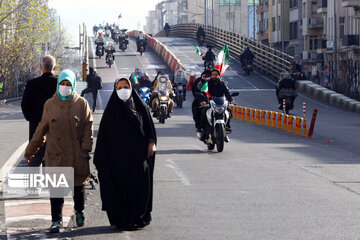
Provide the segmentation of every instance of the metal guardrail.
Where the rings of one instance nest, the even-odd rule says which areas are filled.
[[[209,43],[217,48],[221,49],[226,44],[228,44],[230,56],[234,58],[239,59],[242,52],[245,47],[249,46],[252,50],[255,56],[254,63],[255,68],[262,72],[264,74],[272,77],[278,79],[282,72],[292,72],[294,62],[294,58],[291,56],[282,52],[241,35],[221,29],[217,27],[198,24],[179,24],[171,26],[170,36],[182,37],[196,39],[196,33],[199,26],[202,26],[206,33],[206,43]],[[166,35],[164,29],[155,35],[155,37],[161,37]]]

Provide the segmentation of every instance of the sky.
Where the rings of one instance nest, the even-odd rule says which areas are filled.
[[[119,23],[121,28],[126,28],[130,30],[134,30],[136,29],[143,30],[143,26],[145,23],[145,17],[148,16],[148,11],[155,10],[155,5],[162,0],[50,0],[49,5],[56,10],[58,15],[60,16],[61,22],[76,43],[78,40],[79,24],[85,23],[87,27],[89,34],[92,32],[92,27],[101,23]],[[119,20],[118,20],[120,13],[123,17]]]

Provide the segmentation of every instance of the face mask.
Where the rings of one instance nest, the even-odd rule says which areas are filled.
[[[64,86],[60,85],[59,87],[59,91],[60,95],[64,97],[69,97],[67,96],[71,95],[72,91],[72,87],[70,86]]]
[[[123,88],[124,89],[117,90],[117,92],[118,96],[121,100],[126,101],[130,98],[132,90],[131,92],[131,89],[127,89]]]

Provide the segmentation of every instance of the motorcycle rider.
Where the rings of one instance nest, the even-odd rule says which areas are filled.
[[[213,61],[217,58],[216,57],[213,51],[212,52],[213,46],[209,45],[207,45],[208,50],[207,51],[205,55],[202,59],[204,60],[204,67],[206,70],[206,64],[209,62],[215,62]]]
[[[102,32],[100,32],[98,33],[98,37],[95,41],[96,47],[97,50],[100,45],[102,49],[102,53],[104,53],[105,48],[104,46],[106,42],[106,41],[103,36]]]
[[[240,61],[242,65],[242,67],[243,69],[246,61],[251,61],[252,64],[254,57],[255,57],[250,48],[250,47],[247,46],[244,50],[242,54],[240,56]]]
[[[141,89],[142,87],[146,87],[150,89],[154,86],[153,85],[151,81],[150,80],[149,76],[147,72],[144,72],[142,76],[139,80],[140,85]]]
[[[217,97],[221,97],[225,96],[229,104],[235,105],[235,103],[231,95],[228,87],[224,81],[220,78],[220,71],[217,69],[213,69],[211,72],[211,77],[209,81],[208,82],[208,93],[212,96]],[[227,134],[230,134],[231,132],[230,120],[231,116],[226,124],[225,131],[226,129]],[[208,99],[206,98],[207,97],[203,98],[200,104],[202,107],[206,104]],[[203,114],[202,118],[206,120],[206,111],[205,111],[201,114]],[[228,136],[226,136],[225,141],[228,142],[229,140]],[[227,111],[231,112],[229,109]],[[204,137],[203,135],[202,138]]]
[[[296,81],[291,78],[289,73],[283,73],[282,76],[278,82],[278,83],[276,87],[276,94],[279,106],[277,107],[281,110],[283,109],[282,102],[282,97],[280,96],[290,96],[292,100],[292,104],[293,104],[296,97],[297,97],[296,88]]]
[[[176,74],[173,79],[173,86],[175,87],[179,85],[182,85],[184,88],[184,102],[186,99],[186,91],[187,79],[185,78],[185,74],[182,70],[178,70],[176,73]]]
[[[153,116],[155,117],[156,109],[157,111],[156,97],[159,92],[160,92],[160,84],[157,83],[165,84],[165,87],[161,89],[162,91],[166,90],[169,94],[169,102],[170,100],[169,107],[168,118],[170,118],[170,113],[172,112],[174,103],[172,99],[175,96],[171,82],[168,76],[164,74],[160,75],[159,75],[155,81],[153,87],[154,90],[152,94],[152,112],[154,112]]]
[[[203,39],[205,39],[205,31],[204,30],[200,25],[197,31],[196,35],[198,42],[200,39],[202,35]]]
[[[112,43],[108,43],[105,50],[106,54],[106,62],[107,62],[109,55],[112,54],[113,62],[115,61],[115,57],[113,53],[115,52],[115,48]]]
[[[169,36],[170,30],[170,25],[167,23],[165,23],[164,28],[165,34],[166,32],[166,36]]]
[[[201,138],[201,134],[202,130],[201,122],[202,110],[198,107],[200,107],[200,103],[201,101],[204,97],[201,92],[201,89],[202,85],[206,83],[211,74],[211,71],[207,70],[205,70],[201,75],[201,76],[194,81],[192,87],[192,91],[194,98],[192,105],[192,108],[193,118],[195,122],[195,126],[198,138]]]
[[[140,52],[140,47],[143,46],[144,50],[145,51],[147,43],[147,41],[144,34],[142,33],[140,33],[136,39],[137,49],[138,52]]]

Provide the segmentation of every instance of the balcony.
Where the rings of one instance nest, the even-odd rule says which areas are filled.
[[[323,28],[324,27],[324,23],[323,18],[319,17],[314,17],[312,18],[308,18],[308,28],[311,29]]]
[[[360,6],[360,1],[358,0],[342,0],[341,5],[343,7],[349,7]]]
[[[354,13],[355,11],[354,18],[360,18],[360,6],[355,6],[353,7],[354,9]]]
[[[359,45],[359,35],[344,35],[343,41],[342,42],[343,46],[348,46]]]
[[[321,14],[326,13],[327,13],[327,0],[319,0],[318,5],[317,13]]]

